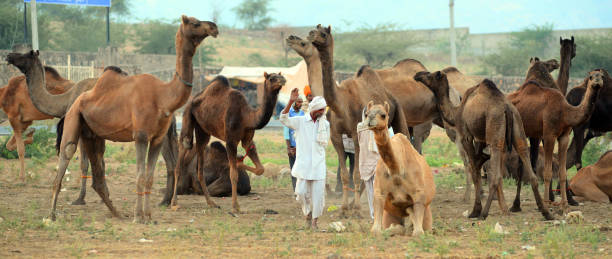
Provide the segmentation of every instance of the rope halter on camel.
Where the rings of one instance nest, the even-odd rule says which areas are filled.
[[[181,82],[186,85],[190,87],[193,87],[193,83],[188,82],[182,79],[178,73],[179,72],[175,72],[176,75]]]
[[[239,162],[243,162],[246,157],[248,156],[250,151],[255,148],[255,144],[252,144],[247,148],[246,153],[244,156],[238,158],[238,160]]]

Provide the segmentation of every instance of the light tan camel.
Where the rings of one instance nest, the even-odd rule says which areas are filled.
[[[531,59],[528,75],[537,75],[528,80],[516,91],[506,96],[517,109],[521,115],[526,135],[530,138],[531,146],[532,166],[535,165],[540,140],[543,140],[545,156],[545,168],[544,175],[545,191],[550,188],[552,173],[552,157],[555,143],[558,143],[559,164],[565,165],[569,139],[569,134],[572,128],[581,124],[588,120],[593,111],[598,91],[603,85],[602,73],[598,71],[590,75],[587,92],[579,106],[574,106],[568,103],[563,95],[554,87],[556,84],[550,75],[548,67],[537,59]],[[567,176],[565,167],[561,166],[559,173],[562,200],[561,208],[564,213],[568,211],[568,200],[566,192]],[[544,197],[547,202],[550,200],[549,193],[545,192]],[[542,87],[546,84],[550,87]]]
[[[371,101],[367,108],[365,122],[369,129],[374,132],[375,140],[381,157],[375,169],[376,180],[374,186],[374,223],[370,231],[378,233],[394,224],[404,225],[404,218],[409,216],[413,226],[413,237],[432,229],[432,215],[430,206],[435,194],[435,185],[432,172],[425,159],[415,150],[406,136],[400,133],[390,138],[388,131],[388,119],[389,105],[375,105]]]
[[[217,26],[211,22],[207,22],[182,15],[180,26],[176,34],[176,74],[171,82],[166,83],[149,74],[126,76],[111,69],[102,74],[92,89],[80,95],[76,100],[66,115],[60,144],[60,158],[57,177],[54,183],[54,191],[52,200],[51,219],[55,219],[55,210],[62,179],[69,162],[75,151],[79,138],[83,141],[83,146],[92,164],[93,186],[113,215],[118,217],[119,214],[111,202],[104,177],[104,140],[123,142],[136,142],[137,164],[138,173],[136,190],[137,198],[134,214],[134,222],[150,222],[151,215],[150,197],[154,171],[163,138],[166,134],[173,118],[173,112],[185,104],[191,92],[193,79],[192,58],[198,45],[208,36],[216,37],[218,33]]]
[[[6,86],[0,88],[0,108],[5,112],[13,130],[13,134],[5,146],[9,150],[13,150],[17,149],[20,165],[19,179],[25,183],[25,145],[33,142],[34,129],[26,130],[35,120],[42,120],[54,118],[42,113],[33,105],[27,90],[25,76],[16,76],[11,78]],[[54,94],[62,93],[70,86],[60,80],[56,80],[51,83],[46,85],[48,91]],[[56,79],[61,78],[55,69],[49,67],[45,67],[45,72],[48,77]],[[22,139],[25,131],[26,140]]]
[[[324,28],[318,25],[316,29],[310,32],[308,38],[319,52],[322,68],[323,96],[330,108],[328,114],[331,130],[331,139],[339,158],[345,157],[341,134],[346,134],[352,137],[355,142],[355,165],[359,164],[359,144],[357,140],[357,123],[361,121],[361,113],[371,99],[376,103],[388,102],[390,106],[389,117],[389,125],[393,127],[394,131],[409,136],[408,130],[403,110],[397,101],[384,87],[383,82],[376,72],[367,66],[362,66],[355,77],[344,81],[337,87],[333,77],[333,37],[331,33],[331,27]],[[351,207],[354,209],[353,214],[359,215],[359,202],[360,192],[354,192],[354,201],[349,204],[348,196],[350,191],[349,184],[349,174],[345,165],[340,165],[343,185],[342,208],[345,216]],[[361,186],[359,167],[354,167],[353,176],[355,186]]]
[[[484,220],[488,215],[493,196],[496,191],[500,208],[503,214],[508,213],[504,198],[502,181],[503,161],[506,152],[514,147],[518,152],[532,187],[538,208],[546,219],[553,219],[542,201],[539,193],[537,180],[529,163],[529,155],[525,136],[519,114],[492,81],[486,79],[474,87],[467,90],[459,107],[453,106],[450,101],[448,95],[449,84],[444,73],[439,71],[434,73],[424,72],[418,72],[414,79],[423,83],[433,91],[437,99],[438,105],[444,120],[456,129],[457,137],[461,139],[467,158],[468,162],[465,166],[471,173],[475,189],[475,198],[474,207],[469,217],[478,217]],[[481,196],[480,170],[485,160],[482,150],[488,145],[491,153],[490,159],[492,170],[488,176],[489,182],[489,194],[486,205],[482,208],[480,194]]]
[[[572,178],[569,186],[574,195],[582,197],[586,200],[605,203],[612,203],[612,151],[606,151],[595,164],[585,167],[578,171],[576,175]]]
[[[175,172],[175,182],[178,182],[179,173],[186,164],[185,158],[188,151],[192,148],[194,132],[196,139],[196,150],[199,164],[203,164],[205,149],[211,136],[215,137],[226,142],[227,156],[229,162],[232,191],[232,204],[234,212],[239,213],[239,205],[237,201],[237,190],[238,168],[249,170],[257,175],[263,174],[264,169],[259,160],[253,139],[255,131],[262,128],[269,122],[275,107],[279,91],[286,82],[285,78],[280,74],[268,74],[264,72],[264,95],[258,109],[254,109],[249,106],[245,96],[239,91],[232,88],[228,80],[224,76],[219,76],[209,84],[203,92],[195,96],[186,106],[183,115],[183,121],[180,138],[179,158]],[[246,155],[255,163],[255,168],[247,166],[242,163],[244,158],[237,158],[237,147],[239,142],[246,151]],[[211,199],[203,178],[203,172],[201,166],[198,170],[201,187],[204,193],[208,205],[212,207],[218,207]],[[177,208],[176,185],[172,201],[172,207]]]

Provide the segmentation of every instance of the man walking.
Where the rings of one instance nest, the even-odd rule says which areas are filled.
[[[325,148],[328,144],[330,132],[329,122],[323,116],[327,105],[324,99],[319,96],[314,97],[309,104],[309,112],[304,116],[289,117],[289,111],[292,105],[297,99],[299,95],[298,89],[292,89],[291,96],[288,105],[282,112],[280,118],[280,122],[291,129],[295,130],[296,140],[296,159],[291,175],[297,178],[295,192],[297,195],[297,200],[301,201],[303,205],[303,212],[306,217],[306,223],[314,229],[317,229],[317,219],[322,215],[325,204],[325,183],[326,171]]]

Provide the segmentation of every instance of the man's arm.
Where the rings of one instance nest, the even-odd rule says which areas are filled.
[[[296,118],[289,118],[289,114],[288,114],[292,106],[295,101],[299,96],[299,90],[296,88],[294,88],[291,93],[291,95],[287,105],[283,110],[280,115],[279,120],[282,124],[290,128],[295,130],[297,126],[296,120],[291,120]]]

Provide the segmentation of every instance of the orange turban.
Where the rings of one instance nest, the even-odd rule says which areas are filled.
[[[307,96],[312,93],[309,85],[306,85],[304,88],[304,95]]]

